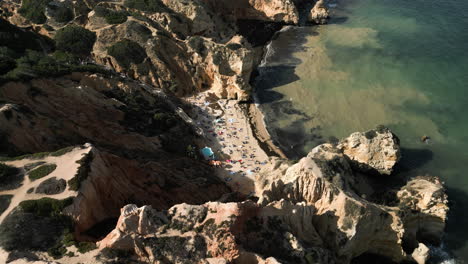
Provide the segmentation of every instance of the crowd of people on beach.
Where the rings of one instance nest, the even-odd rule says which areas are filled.
[[[207,96],[202,94],[190,100],[199,108],[194,116],[196,124],[203,129],[208,148],[213,149],[214,157],[207,157],[207,162],[212,166],[216,168],[223,168],[219,170],[221,177],[238,191],[251,192],[254,190],[244,190],[243,183],[246,177],[253,181],[256,173],[260,171],[262,166],[265,166],[268,162],[268,158],[264,152],[259,148],[258,144],[251,131],[248,120],[239,108],[236,108],[235,103],[227,100],[219,100],[211,103],[207,101]]]

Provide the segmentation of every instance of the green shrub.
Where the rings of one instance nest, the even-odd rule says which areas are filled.
[[[88,252],[97,248],[95,244],[96,243],[88,242],[77,242],[72,234],[69,229],[65,229],[62,236],[62,239],[57,241],[57,242],[54,246],[50,247],[47,251],[49,255],[56,259],[60,258],[64,256],[74,256],[74,252],[67,252],[67,247],[74,245],[78,250],[78,252],[83,253],[81,254]]]
[[[73,151],[71,150],[75,149],[75,146],[69,146],[71,147],[66,147],[56,151],[55,152],[51,152],[50,155],[51,156],[57,157],[62,156],[67,153]]]
[[[38,24],[42,24],[46,22],[47,19],[44,13],[46,5],[52,0],[22,0],[22,4],[20,10],[19,8],[19,13],[24,17],[30,20],[34,23]]]
[[[129,68],[131,63],[139,64],[143,62],[147,55],[145,51],[139,44],[135,42],[130,40],[125,39],[118,42],[108,48],[108,54],[114,57],[123,68]]]
[[[11,200],[13,196],[14,195],[0,195],[0,215],[9,207]]]
[[[91,51],[96,40],[96,34],[80,26],[72,25],[66,27],[57,31],[57,34],[55,35],[56,47],[59,50],[72,53],[72,54],[81,56],[85,56],[89,55]]]
[[[110,24],[119,24],[123,23],[127,21],[127,17],[129,14],[125,11],[116,11],[105,8],[101,6],[96,6],[95,11],[96,15],[100,17],[104,17],[107,23]]]
[[[62,257],[67,253],[67,249],[64,247],[51,247],[53,248],[49,248],[47,251],[48,254],[55,259],[58,259]]]
[[[50,198],[44,198],[37,200],[27,200],[20,202],[19,207],[24,211],[38,216],[47,217],[56,217],[60,216],[64,208],[72,204],[74,199],[71,197],[63,200],[59,200]]]
[[[91,151],[81,159],[75,163],[81,164],[80,165],[78,169],[78,170],[73,178],[68,181],[69,190],[78,191],[81,186],[81,182],[85,180],[88,176],[90,171],[91,171],[91,163],[93,159],[93,155]]]
[[[73,11],[69,8],[63,5],[59,5],[61,6],[50,6],[50,8],[53,8],[55,12],[54,14],[54,18],[57,22],[61,23],[65,23],[71,21],[73,18],[74,20],[74,15]]]
[[[78,250],[78,252],[83,253],[81,254],[88,252],[97,248],[95,244],[96,243],[88,242],[79,242],[77,246]]]
[[[56,157],[61,156],[71,151],[76,147],[72,146],[69,146],[71,147],[66,147],[58,150],[54,152],[43,152],[31,154],[27,154],[15,157],[2,157],[1,156],[0,161],[13,161],[25,159],[42,159],[48,156],[52,156]]]
[[[168,8],[163,4],[161,0],[125,0],[124,5],[127,7],[149,12],[168,12]]]
[[[57,165],[53,164],[45,164],[47,165],[43,165],[33,170],[28,173],[29,177],[31,180],[32,181],[39,179],[48,175],[54,171],[57,167]]]
[[[19,173],[19,171],[17,168],[6,165],[7,164],[0,163],[0,182],[3,182]]]
[[[71,218],[61,215],[50,217],[46,217],[22,210],[15,210],[6,217],[0,226],[0,246],[6,250],[10,251],[14,250],[25,251],[25,252],[38,250],[42,251],[46,251],[61,241],[63,234],[68,230],[72,230],[72,223]]]

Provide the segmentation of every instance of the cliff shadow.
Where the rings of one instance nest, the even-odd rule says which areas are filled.
[[[401,148],[401,159],[396,165],[393,174],[398,175],[396,174],[406,173],[422,167],[429,162],[433,160],[434,153],[428,149],[419,149]]]
[[[284,25],[284,23],[271,22],[256,20],[240,19],[242,20],[237,20],[238,34],[239,34],[246,38],[253,47],[257,47],[266,45],[273,37]]]
[[[296,73],[296,67],[303,62],[300,57],[294,55],[298,52],[306,52],[308,48],[305,46],[308,37],[319,35],[313,27],[288,27],[278,32],[273,36],[270,44],[265,48],[263,60],[256,70],[253,71],[251,77],[251,84],[254,88],[259,104],[264,104],[276,102],[283,99],[283,95],[275,91],[274,88],[281,87],[300,80],[300,78]]]
[[[466,210],[468,207],[468,193],[460,189],[448,187],[446,192],[447,192],[449,200],[449,206],[450,210],[448,216],[446,228],[446,232],[447,234],[444,241],[448,247],[448,250],[452,252],[459,249],[466,248],[468,243],[468,219],[466,216]]]
[[[286,85],[294,82],[300,80],[299,76],[295,74],[295,66],[283,66],[270,66],[262,67],[258,69],[259,75],[256,80],[255,84],[255,88],[258,92],[257,95],[259,103],[263,104],[275,102],[282,100],[285,97],[282,94],[273,90],[274,88]]]

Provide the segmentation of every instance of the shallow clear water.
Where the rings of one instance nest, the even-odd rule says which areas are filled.
[[[300,158],[313,147],[333,137],[342,138],[356,131],[364,131],[382,124],[391,128],[401,139],[403,150],[402,173],[414,175],[428,174],[440,176],[446,183],[452,204],[447,233],[446,244],[451,254],[457,257],[459,263],[468,262],[468,33],[468,1],[464,0],[357,0],[334,7],[334,18],[329,25],[317,27],[289,28],[278,35],[269,48],[269,52],[260,68],[260,75],[256,80],[257,96],[271,133],[291,158]],[[419,140],[424,134],[431,137],[431,144],[424,144]]]

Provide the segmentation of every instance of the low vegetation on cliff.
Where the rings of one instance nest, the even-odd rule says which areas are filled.
[[[53,164],[45,164],[47,165],[43,165],[29,172],[28,175],[32,182],[33,181],[42,178],[48,175],[54,171],[57,167],[57,165]]]
[[[93,155],[90,151],[90,153],[86,154],[83,158],[76,162],[77,163],[79,164],[78,170],[73,178],[70,180],[68,182],[69,189],[74,191],[78,191],[81,186],[82,181],[83,181],[88,177],[90,170],[91,163],[93,159]]]
[[[22,4],[20,10],[19,8],[19,13],[23,15],[26,18],[37,24],[41,24],[45,23],[47,19],[44,13],[45,11],[46,5],[52,0],[22,0]]]
[[[123,23],[127,21],[127,17],[129,14],[125,11],[116,11],[105,8],[101,6],[97,6],[94,10],[97,16],[102,17],[104,17],[107,23],[112,24],[119,24]]]
[[[125,0],[124,5],[130,8],[132,8],[143,11],[152,12],[158,12],[167,11],[168,9],[162,2],[161,0]]]
[[[96,40],[96,33],[90,31],[80,26],[71,25],[59,30],[56,34],[54,40],[55,40],[57,49],[76,55],[81,56],[85,56],[89,55]]]
[[[89,54],[96,39],[95,34],[79,26],[68,26],[58,31],[54,40],[20,29],[10,24],[6,21],[0,18],[0,30],[2,41],[0,44],[0,84],[9,81],[29,80],[38,77],[50,77],[63,75],[74,71],[79,72],[92,72],[109,73],[101,67],[93,64],[86,64],[82,63],[83,59]],[[57,50],[53,51],[56,46]]]
[[[133,63],[138,64],[143,62],[147,55],[144,49],[137,43],[127,39],[118,42],[108,48],[108,54],[114,57],[119,63],[122,67],[127,68]]]

